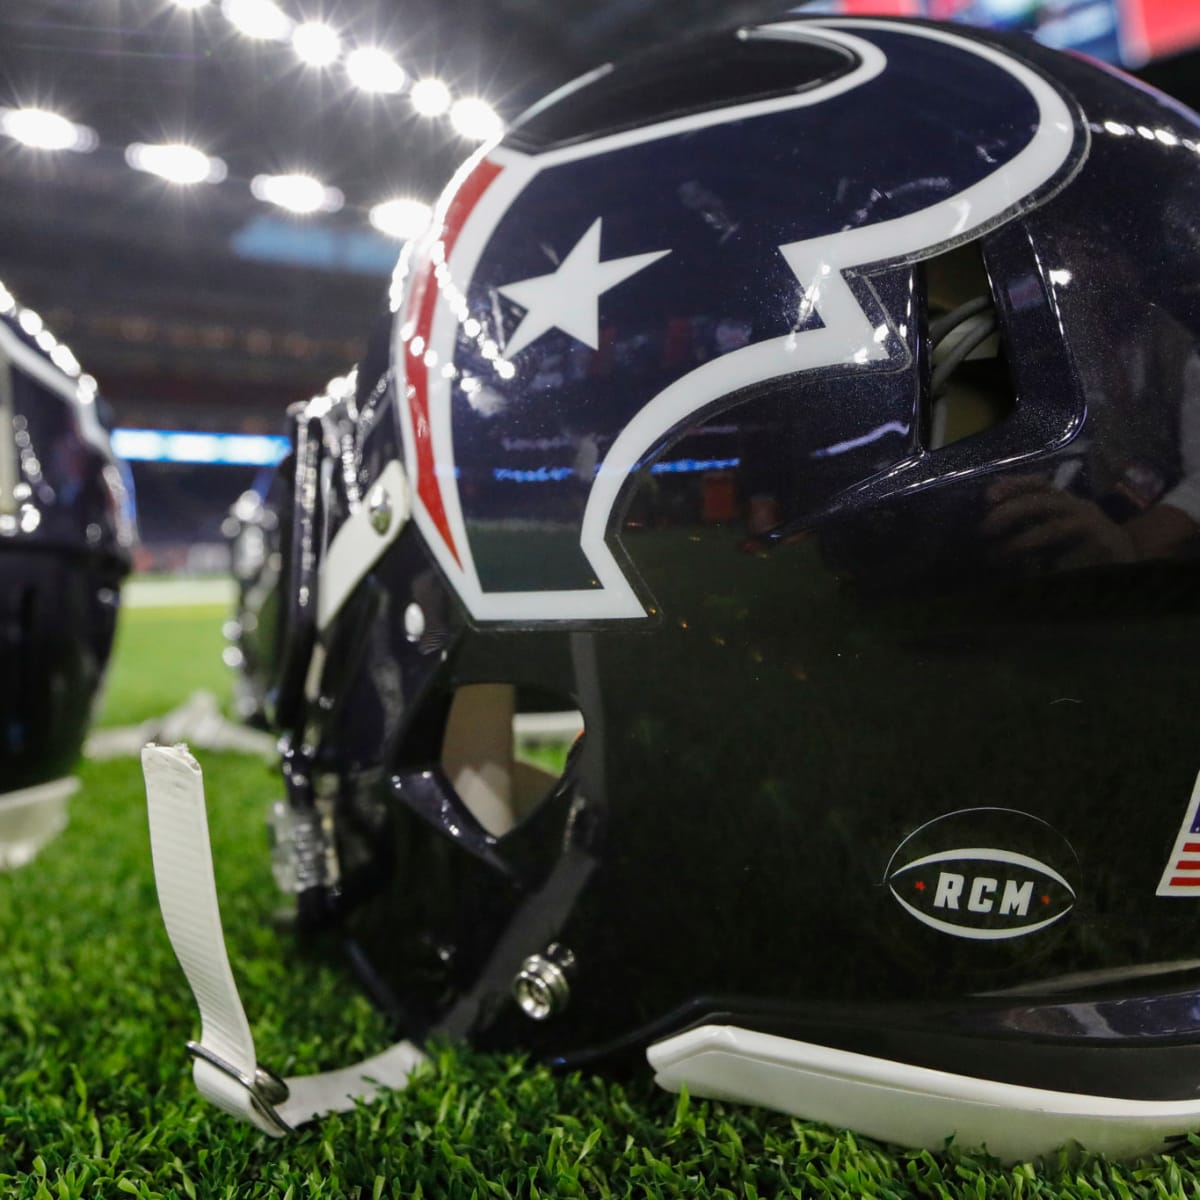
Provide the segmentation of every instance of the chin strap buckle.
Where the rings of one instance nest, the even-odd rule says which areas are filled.
[[[245,1091],[253,1110],[272,1128],[270,1132],[279,1137],[295,1131],[277,1112],[276,1107],[289,1099],[290,1089],[285,1081],[268,1068],[257,1063],[253,1078],[197,1041],[187,1041],[187,1051],[194,1060],[208,1064],[241,1086]]]
[[[166,930],[199,1007],[202,1037],[188,1044],[195,1083],[207,1100],[274,1137],[286,1136],[301,1124],[328,1113],[348,1111],[385,1090],[401,1090],[426,1056],[415,1044],[403,1039],[376,1055],[343,1068],[282,1080],[259,1065],[249,1024],[227,954],[217,898],[201,770],[186,748],[147,746],[143,751],[152,852],[160,905]]]

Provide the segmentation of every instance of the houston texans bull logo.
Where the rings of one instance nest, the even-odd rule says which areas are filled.
[[[416,521],[443,569],[475,620],[553,621],[640,618],[647,614],[608,543],[619,494],[632,473],[652,459],[670,433],[746,387],[805,372],[887,368],[909,360],[903,312],[887,313],[870,287],[872,271],[924,258],[985,231],[1048,196],[1074,172],[1086,151],[1086,131],[1065,99],[1038,73],[998,49],[945,30],[880,21],[856,22],[787,22],[751,31],[753,37],[797,39],[834,50],[845,65],[806,89],[668,118],[654,124],[525,154],[503,140],[471,161],[444,197],[431,233],[402,261],[403,297],[392,351]],[[616,377],[604,330],[642,330],[650,340],[687,313],[704,313],[747,331],[739,342],[700,354],[651,355],[652,365],[638,365],[636,336]],[[968,102],[951,116],[922,98],[929,80],[956,71],[969,73]],[[526,476],[513,469],[515,443],[576,447],[574,459]],[[521,479],[561,491],[562,501],[529,515],[529,488],[498,482]],[[504,524],[520,526],[521,554],[505,553]],[[895,109],[907,114],[902,128],[888,125]]]

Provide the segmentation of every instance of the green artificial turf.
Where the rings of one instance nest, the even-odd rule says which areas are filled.
[[[1170,1157],[1124,1166],[1066,1150],[1050,1162],[1002,1168],[978,1155],[894,1152],[861,1138],[759,1110],[666,1095],[641,1076],[619,1081],[582,1076],[559,1077],[521,1061],[444,1047],[407,1090],[277,1142],[203,1104],[192,1088],[184,1041],[197,1033],[194,1008],[160,925],[152,883],[139,766],[133,759],[84,764],[69,831],[29,868],[0,878],[0,1195],[55,1200],[68,1197],[288,1197],[809,1196],[1200,1197],[1200,1142]],[[277,787],[272,773],[254,758],[204,754],[213,839],[226,930],[262,1060],[283,1074],[326,1068],[380,1050],[390,1041],[383,1022],[334,966],[298,949],[270,920],[277,903],[267,864],[262,813]],[[126,613],[102,721],[108,725],[138,722],[173,706],[196,687],[229,690],[220,662],[220,609],[135,609]]]

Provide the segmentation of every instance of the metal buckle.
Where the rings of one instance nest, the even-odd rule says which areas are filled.
[[[254,1077],[249,1076],[198,1042],[188,1040],[187,1049],[192,1058],[202,1060],[239,1083],[248,1092],[253,1109],[281,1135],[293,1133],[293,1128],[285,1122],[275,1109],[275,1105],[283,1103],[290,1095],[287,1084],[271,1070],[256,1064]]]

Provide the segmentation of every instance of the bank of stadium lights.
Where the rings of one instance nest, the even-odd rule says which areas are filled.
[[[0,108],[0,132],[28,147],[41,150],[86,152],[94,149],[98,141],[96,132],[90,127],[73,122],[61,114],[39,107]]]
[[[196,147],[180,143],[154,144],[134,143],[126,148],[125,157],[129,166],[136,170],[155,175],[176,185],[192,185],[202,183],[218,183],[227,176],[226,164],[219,158],[207,155]]]
[[[455,98],[446,83],[430,76],[411,83],[402,65],[381,46],[359,46],[343,57],[348,80],[362,92],[390,96],[407,90],[414,112],[431,118],[448,114],[452,127],[465,140],[484,141],[502,132],[503,124],[495,110],[480,97]],[[260,40],[289,41],[298,57],[309,66],[327,67],[343,59],[341,40],[335,28],[319,20],[296,22],[273,0],[173,0],[177,7],[195,10],[217,1],[224,16],[245,36]],[[38,151],[90,151],[99,144],[96,131],[51,110],[38,107],[0,108],[0,133]],[[152,144],[136,143],[125,149],[128,166],[180,185],[220,182],[227,174],[225,162],[185,143]],[[250,187],[255,198],[301,216],[343,208],[343,193],[306,174],[255,176]],[[402,240],[416,236],[429,218],[428,208],[419,202],[400,198],[376,205],[370,212],[371,224],[387,236]]]
[[[329,67],[342,58],[341,38],[333,27],[320,20],[296,22],[273,0],[221,0],[221,11],[240,32],[253,39],[279,41],[290,40],[297,55],[304,63],[317,67]],[[415,111],[422,115],[433,117],[449,113],[452,125],[462,138],[473,141],[483,141],[499,133],[503,127],[500,118],[487,102],[477,97],[464,97],[455,102],[449,87],[441,80],[429,78],[416,81],[410,89],[410,99]],[[348,79],[355,87],[368,94],[393,95],[402,92],[409,83],[408,72],[386,49],[378,46],[361,46],[345,54],[344,65]],[[183,4],[203,4],[208,0],[175,0]]]
[[[343,207],[344,197],[340,190],[327,186],[312,176],[301,173],[273,175],[256,175],[251,182],[252,194],[261,201],[275,205],[297,215],[309,215],[321,212],[332,213]]]
[[[408,198],[395,198],[375,205],[369,211],[369,220],[373,227],[387,236],[400,240],[410,240],[420,235],[430,221],[432,209],[429,205],[417,200]]]
[[[341,40],[339,34],[332,26],[320,21],[307,21],[296,26],[292,33],[292,45],[297,55],[305,64],[315,67],[328,67],[335,63],[341,55]]]

